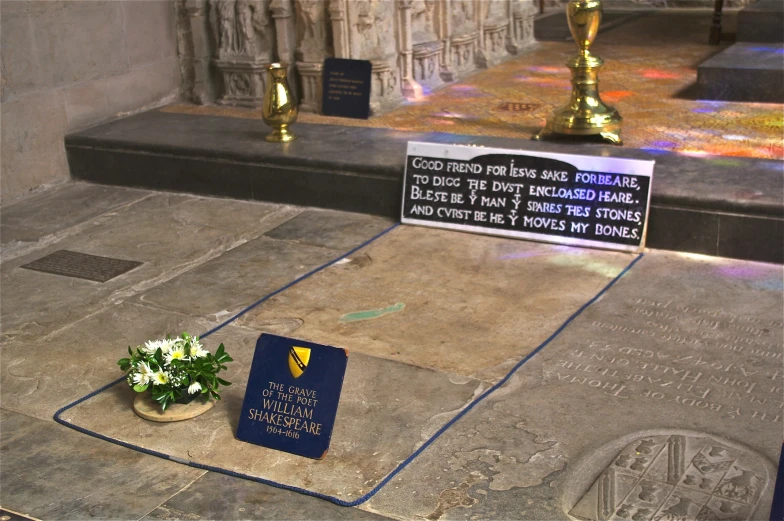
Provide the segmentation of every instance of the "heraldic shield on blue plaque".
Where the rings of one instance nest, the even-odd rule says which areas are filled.
[[[344,349],[263,333],[257,341],[236,436],[239,440],[315,459],[324,459],[329,447],[348,359],[348,352]]]

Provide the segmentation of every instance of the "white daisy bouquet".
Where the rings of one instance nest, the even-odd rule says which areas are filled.
[[[227,368],[224,364],[234,360],[225,352],[224,345],[220,344],[214,355],[204,349],[198,338],[184,332],[179,338],[148,341],[142,346],[137,346],[135,353],[129,345],[128,351],[131,358],[122,358],[117,362],[123,372],[127,372],[127,383],[137,392],[141,393],[149,390],[153,399],[159,403],[164,411],[174,402],[186,402],[200,395],[205,399],[212,397],[220,400],[218,390],[221,385],[226,386],[231,384],[216,375]]]

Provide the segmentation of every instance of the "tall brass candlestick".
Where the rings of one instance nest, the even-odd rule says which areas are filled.
[[[287,81],[287,68],[286,64],[273,63],[267,66],[268,73],[267,84],[262,109],[262,116],[265,123],[273,128],[273,132],[264,137],[267,141],[285,143],[295,140],[296,136],[287,128],[297,121],[298,109]]]
[[[567,6],[567,18],[570,30],[580,50],[579,54],[568,60],[566,64],[571,70],[573,87],[569,104],[553,112],[544,128],[533,139],[540,139],[549,135],[558,134],[582,136],[597,135],[614,144],[621,144],[620,132],[621,116],[614,108],[604,104],[600,98],[598,88],[598,70],[604,63],[602,59],[592,54],[589,49],[597,34],[602,15],[602,0],[570,0]]]

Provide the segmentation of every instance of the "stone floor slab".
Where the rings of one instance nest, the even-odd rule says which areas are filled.
[[[336,265],[306,280],[241,318],[240,325],[262,329],[268,324],[283,320],[294,321],[303,324],[295,331],[298,338],[342,346],[365,353],[433,369],[491,380],[501,377],[516,361],[536,347],[575,311],[597,293],[635,257],[626,254],[531,243],[439,230],[402,226],[353,256],[351,261]]]
[[[283,224],[269,231],[265,235],[271,238],[292,241],[302,244],[330,248],[344,252],[356,247],[366,238],[372,237],[393,225],[395,221],[391,219],[353,213],[315,210],[311,210],[302,213]]]
[[[0,409],[0,451],[2,455],[0,478],[0,502],[5,508],[37,518],[66,520],[87,519],[139,519],[201,476],[205,472],[100,441],[55,424]]]
[[[196,334],[206,331],[216,324],[183,315],[125,303],[114,306],[81,321],[77,325],[45,339],[11,341],[3,344],[0,360],[0,401],[2,407],[49,421],[56,410],[122,376],[115,361],[127,355],[127,347],[139,345],[150,339],[161,338],[167,334],[176,335],[186,331]]]
[[[173,279],[161,284],[139,296],[138,301],[147,305],[197,316],[229,317],[257,300],[339,256],[337,251],[321,247],[315,247],[262,237],[246,243]]]
[[[56,190],[48,190],[19,202],[4,206],[2,210],[2,222],[0,226],[0,242],[5,248],[15,242],[25,243],[36,242],[46,236],[52,235],[94,218],[150,196],[153,192],[128,188],[106,186],[77,182],[63,186]]]
[[[215,473],[208,473],[149,514],[142,521],[164,521],[200,519],[219,519],[224,521],[255,520],[279,521],[283,519],[294,521],[309,521],[317,519],[321,521],[380,521],[389,518],[354,508],[341,507],[315,498],[237,478]]]
[[[273,205],[165,194],[156,194],[128,208],[116,212],[78,233],[31,253],[3,263],[0,273],[3,289],[0,299],[2,308],[3,336],[8,339],[19,338],[43,337],[67,325],[76,318],[100,311],[109,302],[122,300],[186,271],[260,235],[296,214],[298,210]],[[22,265],[62,249],[89,254],[142,262],[138,268],[105,283],[100,283],[19,269]]]
[[[394,224],[390,219],[352,213],[309,210],[270,230],[262,237],[244,244],[225,254],[159,286],[139,296],[138,300],[144,304],[199,316],[215,316],[227,318],[246,306],[344,253],[389,228]]]
[[[234,438],[258,332],[230,326],[207,338],[211,346],[222,341],[235,361],[230,364],[225,378],[234,383],[222,392],[222,399],[214,408],[199,417],[183,422],[163,424],[142,420],[130,410],[135,393],[125,385],[119,384],[64,413],[62,417],[69,422],[104,435],[179,458],[307,489],[347,500],[353,500],[368,492],[488,385],[479,381],[351,352],[329,452],[325,460],[313,460],[238,441]]]
[[[784,377],[782,338],[782,267],[652,251],[607,293],[481,405],[471,411],[369,503],[375,511],[409,519],[567,519],[675,519],[678,511],[690,519],[768,519],[776,463],[781,448]]]

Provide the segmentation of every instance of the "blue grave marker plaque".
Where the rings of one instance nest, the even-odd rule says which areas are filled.
[[[328,451],[347,364],[348,354],[344,349],[263,333],[257,342],[242,408],[236,436],[239,440],[315,459],[323,459]]]

